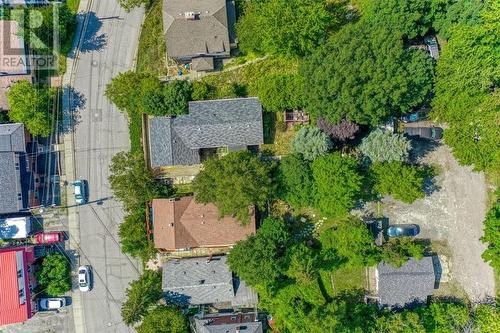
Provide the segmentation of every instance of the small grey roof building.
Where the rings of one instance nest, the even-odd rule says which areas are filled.
[[[163,166],[182,165],[193,165],[202,163],[201,150],[212,148],[226,147],[230,150],[235,150],[247,147],[263,144],[262,109],[260,102],[257,97],[189,102],[189,114],[175,117],[153,117],[148,120],[149,165],[154,168]]]
[[[225,57],[229,57],[231,48],[235,46],[236,41],[235,34],[235,5],[234,1],[222,0],[164,0],[163,5],[163,20],[167,50],[167,55],[172,58],[182,62],[190,62],[193,58],[200,57],[209,57],[214,58]],[[213,60],[210,67],[199,70],[209,70],[213,69]]]
[[[26,195],[23,195],[23,188],[21,178],[21,171],[22,165],[20,157],[26,152],[26,145],[24,125],[19,123],[13,124],[0,124],[0,214],[13,213],[18,212],[26,208],[27,204],[27,200]]]
[[[191,318],[190,321],[192,329],[196,333],[263,333],[262,322],[255,320],[257,319],[255,313],[217,313],[215,314],[207,314],[202,316],[198,315]]]
[[[437,257],[425,257],[420,260],[411,257],[403,266],[397,268],[383,262],[377,266],[377,286],[379,303],[381,307],[399,308],[421,304],[425,304],[434,291],[437,282],[436,266],[439,266],[439,261]]]
[[[181,305],[211,305],[225,307],[254,307],[258,300],[257,294],[242,281],[231,273],[226,262],[226,256],[219,256],[214,258],[204,257],[175,260],[165,263],[163,267],[162,284],[162,288],[166,298],[170,302]]]

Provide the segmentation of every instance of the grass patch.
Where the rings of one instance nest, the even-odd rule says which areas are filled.
[[[136,112],[128,112],[129,120],[129,133],[131,144],[131,152],[137,152],[142,153],[142,119],[141,115]]]
[[[163,30],[162,7],[163,1],[155,0],[147,10],[146,18],[142,27],[139,42],[137,64],[137,72],[143,72],[152,73],[158,75],[167,75],[166,47]]]
[[[341,268],[331,272],[327,272],[321,271],[320,276],[326,291],[330,297],[336,296],[343,292],[359,290],[364,290],[366,287],[366,269],[363,267],[358,268]]]
[[[261,77],[267,74],[281,73],[296,74],[298,71],[298,60],[280,58],[278,57],[270,57],[263,60],[233,70],[225,71],[204,76],[200,81],[204,83],[210,87],[210,93],[207,99],[212,99],[229,98],[251,96],[256,96],[256,89],[253,84]]]

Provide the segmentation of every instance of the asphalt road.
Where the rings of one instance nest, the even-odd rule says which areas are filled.
[[[118,226],[122,221],[124,213],[119,203],[113,199],[108,180],[108,166],[113,155],[118,152],[129,149],[128,127],[126,118],[104,96],[105,85],[117,74],[132,68],[144,12],[137,10],[127,13],[119,7],[115,0],[94,0],[89,13],[88,24],[84,32],[79,57],[74,72],[73,90],[73,100],[79,100],[80,108],[75,118],[74,147],[75,177],[88,180],[90,204],[77,208],[77,219],[79,226],[80,265],[92,265],[94,284],[92,292],[82,293],[83,322],[86,332],[130,332],[134,331],[122,323],[120,312],[125,290],[130,281],[138,277],[140,266],[138,262],[122,254],[118,242]]]

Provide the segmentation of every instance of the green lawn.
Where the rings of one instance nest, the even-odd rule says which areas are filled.
[[[321,278],[326,291],[332,298],[340,293],[345,291],[364,290],[366,287],[366,275],[365,268],[342,268],[332,272],[321,272]]]
[[[135,112],[129,112],[129,133],[131,144],[131,152],[142,152],[142,119],[141,115]]]
[[[163,31],[162,8],[162,1],[158,0],[155,0],[149,8],[147,8],[147,14],[142,28],[140,37],[136,72],[147,72],[159,75],[167,75],[166,52],[166,46]]]

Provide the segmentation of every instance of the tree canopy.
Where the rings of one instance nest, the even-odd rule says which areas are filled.
[[[9,116],[10,120],[14,122],[20,122],[24,124],[26,128],[32,135],[45,137],[49,136],[52,130],[52,111],[55,94],[53,90],[41,85],[35,85],[26,80],[22,80],[15,83],[11,86],[7,94],[8,102],[10,107]]]
[[[174,194],[171,186],[163,184],[154,179],[152,172],[146,166],[142,154],[138,153],[124,152],[120,152],[113,156],[110,167],[110,173],[109,180],[111,188],[114,194],[123,204],[126,210],[132,211],[138,207],[142,207],[146,202],[155,198],[168,197]]]
[[[474,165],[476,170],[484,170],[498,172],[496,167],[500,164],[500,134],[499,117],[500,95],[498,91],[500,60],[500,47],[491,32],[500,30],[500,6],[498,2],[492,1],[483,10],[475,23],[462,23],[452,26],[448,43],[444,45],[437,65],[435,83],[435,96],[432,101],[432,115],[441,121],[449,123],[449,129],[445,130],[444,140],[453,150],[454,155],[461,164]]]
[[[41,269],[36,273],[38,285],[45,289],[46,293],[52,296],[61,296],[71,289],[71,273],[69,261],[64,255],[57,253],[51,254],[44,257],[41,265]]]
[[[385,162],[398,161],[403,162],[407,160],[408,158],[411,145],[410,141],[401,134],[394,134],[378,129],[376,129],[363,139],[361,144],[359,147],[360,151],[372,162]]]
[[[433,64],[431,58],[422,50],[408,49],[404,45],[406,32],[397,29],[410,30],[403,27],[392,27],[388,22],[399,21],[401,12],[391,10],[403,5],[393,7],[385,7],[381,10],[366,10],[358,22],[346,25],[306,59],[301,69],[305,82],[305,96],[307,110],[314,115],[321,116],[334,123],[339,123],[343,118],[361,124],[377,125],[390,116],[397,116],[408,112],[425,101],[432,89]],[[422,15],[417,10],[405,13],[405,16]],[[401,1],[409,6],[410,1]],[[390,0],[395,4],[400,2]],[[380,2],[385,4],[389,0]]]
[[[123,221],[119,226],[119,230],[118,234],[120,238],[120,243],[122,252],[129,254],[134,257],[140,258],[144,261],[146,261],[152,257],[156,252],[153,242],[150,241],[147,234],[146,225],[146,216],[147,212],[145,207],[137,207],[125,216]]]
[[[313,185],[311,171],[309,162],[305,161],[300,155],[292,154],[281,159],[277,174],[278,190],[278,196],[296,208],[308,206],[312,204],[312,187]]]
[[[193,190],[196,195],[196,201],[202,203],[213,203],[218,207],[221,217],[228,215],[234,216],[243,224],[249,223],[249,213],[253,204],[260,208],[264,208],[267,200],[276,194],[276,186],[272,176],[275,167],[274,163],[262,160],[257,156],[248,151],[239,151],[237,152],[231,152],[221,158],[211,158],[204,162],[204,168],[196,177],[192,182]]]
[[[320,156],[325,154],[331,149],[332,143],[329,137],[325,133],[321,132],[318,128],[314,127],[302,127],[297,133],[295,137],[292,142],[292,152],[296,154],[301,154],[305,160],[311,161]]]
[[[324,213],[330,216],[343,216],[354,206],[361,193],[363,178],[358,171],[357,161],[351,157],[342,157],[340,153],[334,153],[318,157],[312,164],[312,171],[314,183],[314,206]]]
[[[339,124],[335,124],[330,122],[324,118],[318,117],[317,121],[317,125],[319,129],[329,136],[336,142],[345,142],[354,139],[356,134],[360,130],[359,125],[353,122],[343,119]]]
[[[238,242],[230,252],[228,258],[229,268],[245,281],[249,285],[254,287],[261,286],[271,286],[278,278],[284,274],[286,268],[285,255],[290,238],[289,230],[282,219],[266,218],[256,234],[250,236],[245,240]]]
[[[161,286],[161,273],[145,269],[139,279],[131,282],[129,288],[126,289],[126,301],[122,304],[121,311],[122,318],[125,323],[130,326],[140,321],[148,313],[150,308],[156,304],[163,296],[163,292]]]
[[[284,55],[289,56],[302,56],[313,51],[315,47],[325,40],[328,28],[335,24],[334,16],[328,10],[325,0],[270,0],[268,1],[249,1],[244,6],[243,15],[237,23],[237,31],[240,47],[243,51]]]
[[[489,244],[487,245],[487,249],[483,252],[482,257],[485,261],[490,263],[490,264],[494,269],[499,270],[500,268],[500,202],[497,202],[489,211],[484,222],[484,234],[481,238],[481,242]]]
[[[385,163],[376,162],[371,166],[371,170],[374,180],[374,192],[384,195],[392,195],[394,199],[396,199],[406,203],[411,203],[418,199],[422,198],[426,195],[423,189],[424,183],[424,172],[423,168],[409,165],[396,161]]]
[[[277,112],[292,109],[300,108],[304,106],[303,97],[303,80],[301,76],[297,74],[292,74],[275,73],[271,74],[266,74],[254,82],[251,82],[249,87],[255,95],[259,97],[265,111],[272,112]]]
[[[189,333],[189,326],[186,318],[179,309],[172,306],[164,306],[162,305],[155,308],[145,315],[141,324],[136,328],[138,333]]]

